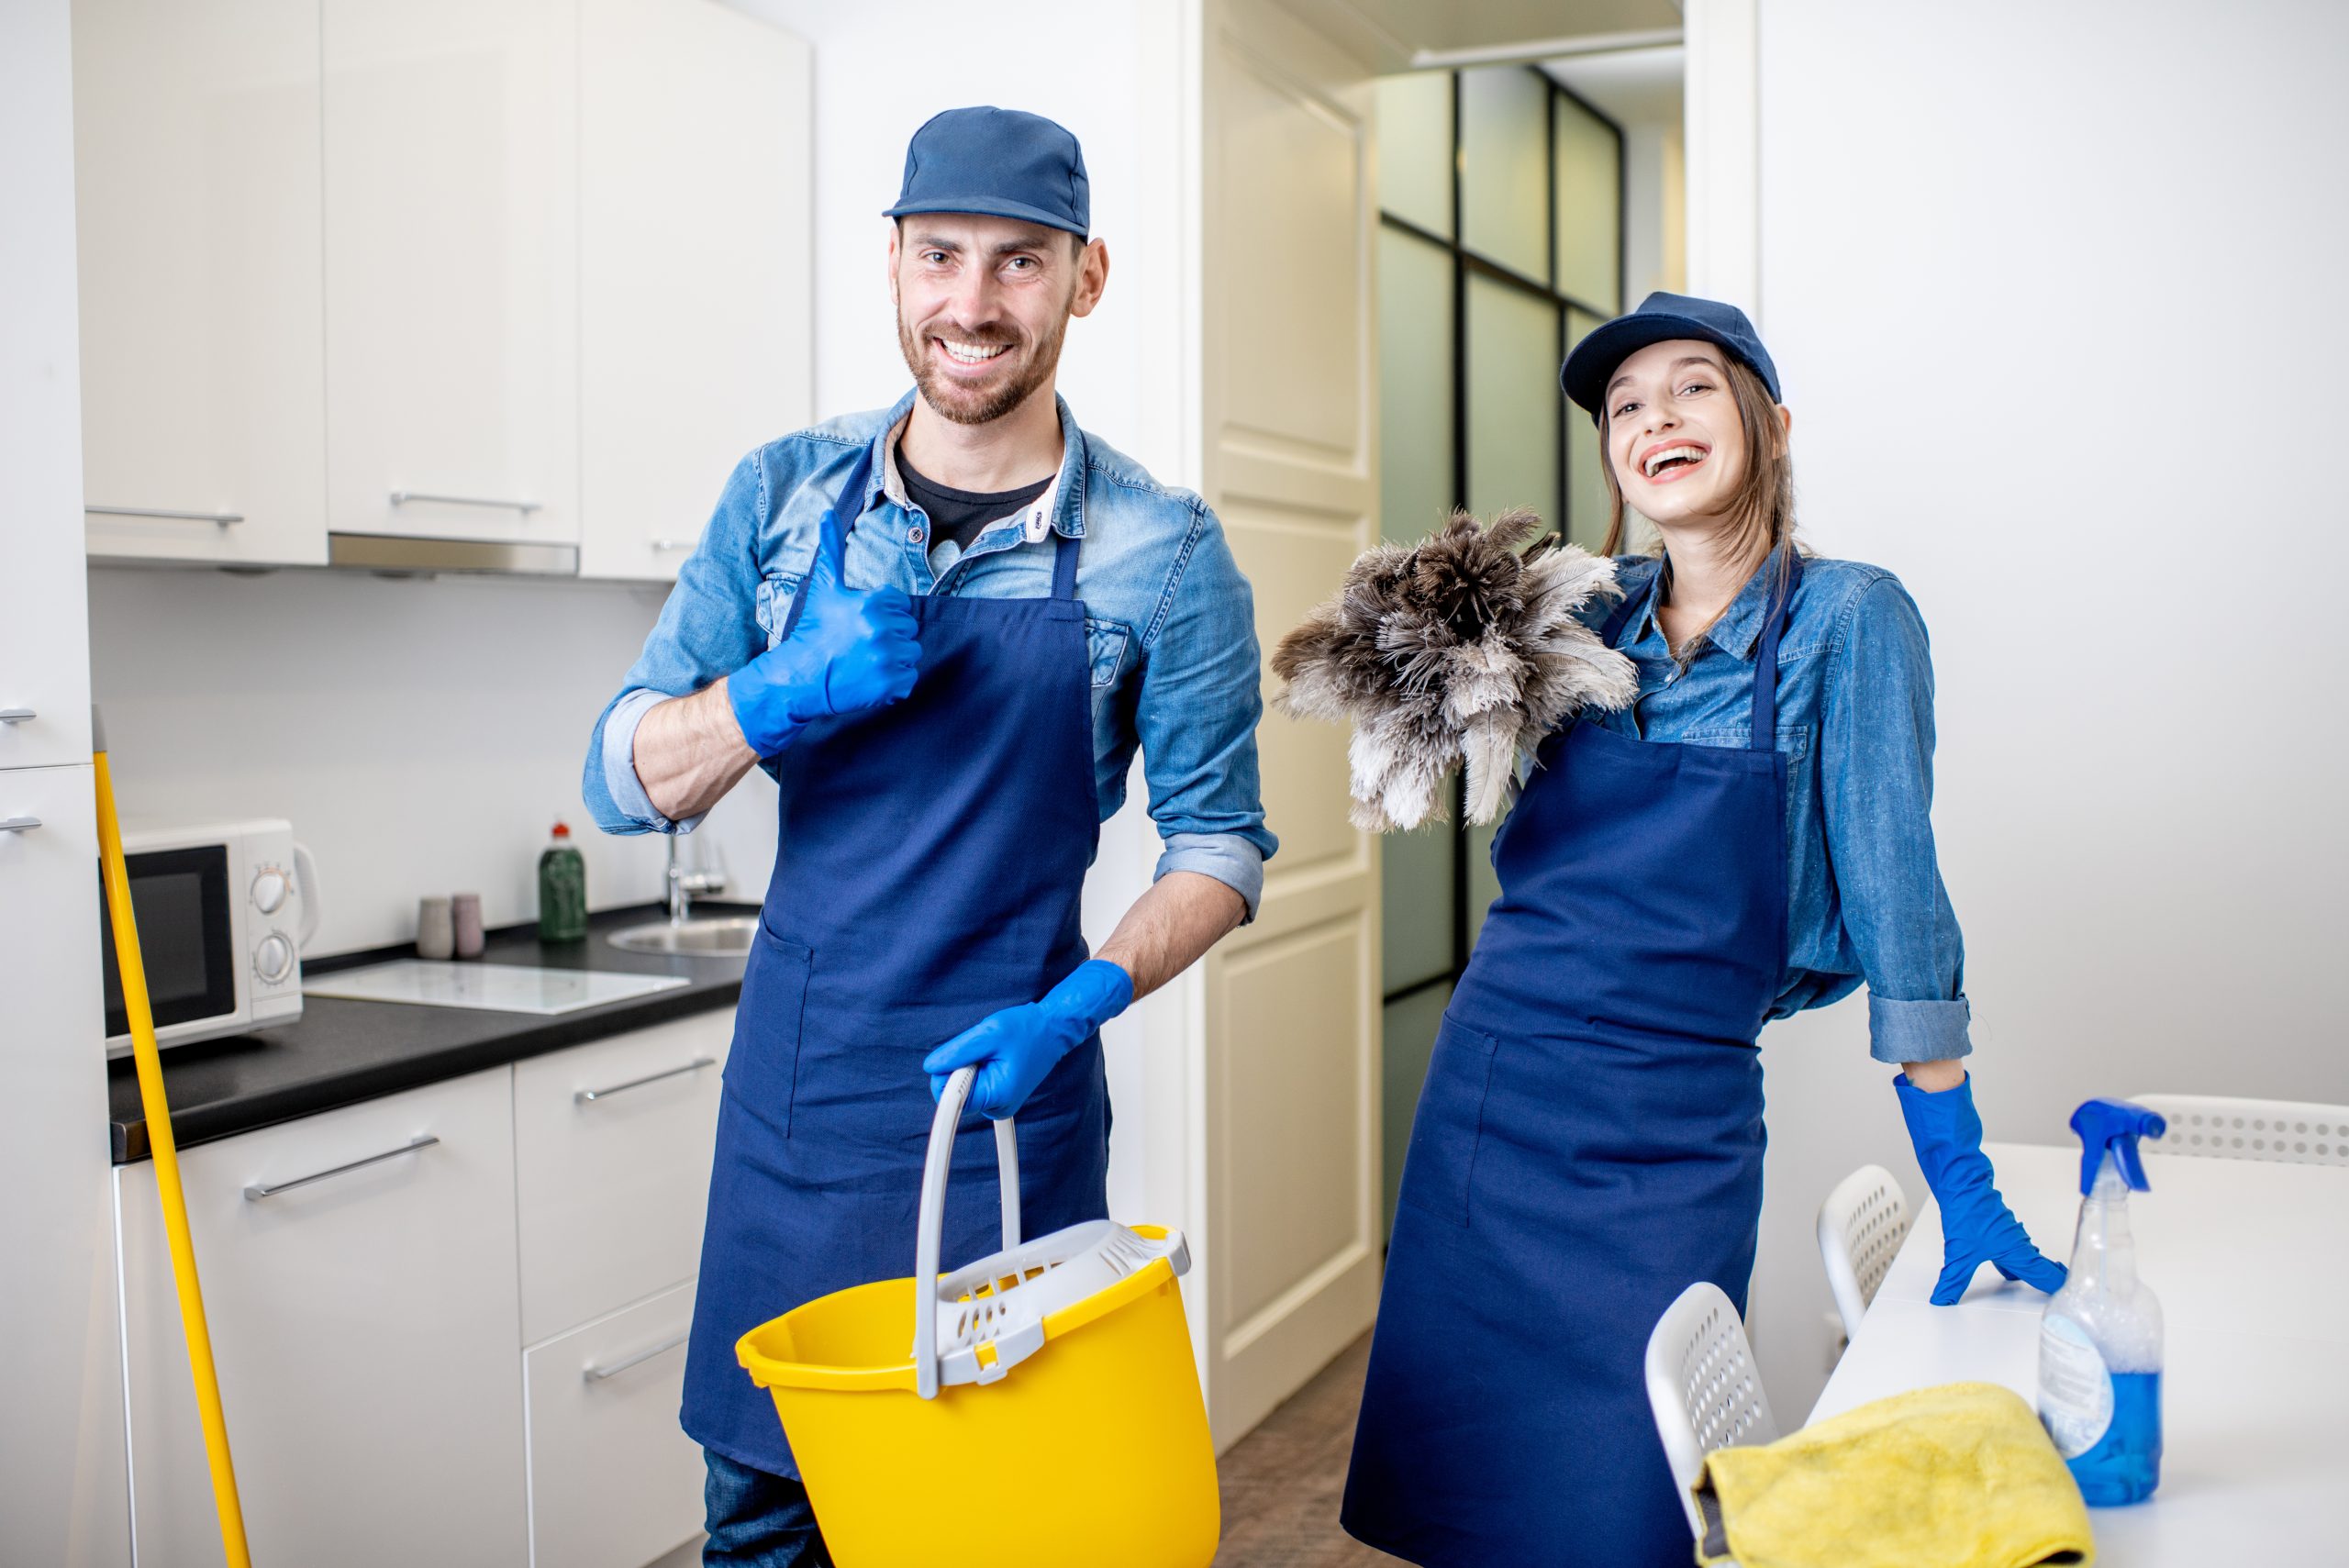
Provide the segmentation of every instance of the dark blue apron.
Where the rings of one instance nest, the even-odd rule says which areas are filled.
[[[1639,1568],[1691,1562],[1693,1546],[1644,1394],[1643,1350],[1657,1318],[1689,1284],[1709,1279],[1742,1307],[1756,1245],[1765,1143],[1762,1073],[1755,1040],[1779,990],[1787,934],[1786,766],[1774,743],[1780,600],[1758,641],[1749,749],[1639,741],[1586,720],[1551,738],[1493,849],[1501,888],[1443,1020],[1412,1127],[1343,1510],[1344,1528],[1369,1545],[1430,1568]],[[1633,606],[1626,602],[1603,634],[1611,646]]]
[[[741,993],[720,1112],[681,1419],[690,1436],[735,1462],[779,1475],[797,1473],[772,1401],[737,1363],[734,1344],[751,1328],[834,1290],[914,1273],[918,1196],[933,1106],[922,1057],[992,1011],[1034,1001],[1088,957],[1079,923],[1081,886],[1098,836],[1085,611],[1074,593],[1079,544],[1056,533],[1052,595],[1033,600],[916,596],[921,673],[909,697],[881,710],[812,725],[780,757],[780,847]],[[1106,1214],[1108,1105],[1097,1034],[1064,1058],[1021,1108],[1017,1126],[1025,1231],[1033,1237]],[[974,1262],[1001,1244],[991,1124],[974,1114],[961,1126],[946,1216],[944,1267]],[[860,506],[874,462],[868,447],[834,505]]]

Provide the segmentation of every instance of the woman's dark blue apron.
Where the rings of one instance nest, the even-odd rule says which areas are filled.
[[[916,596],[921,673],[910,696],[886,708],[812,725],[780,757],[779,851],[740,995],[719,1118],[681,1420],[689,1436],[735,1462],[783,1476],[797,1473],[773,1403],[736,1362],[735,1341],[756,1325],[837,1289],[914,1273],[917,1205],[932,1107],[923,1056],[993,1011],[1034,1001],[1088,957],[1079,925],[1080,890],[1098,835],[1085,613],[1074,594],[1079,542],[1057,532],[1052,596],[1031,600]],[[1019,1111],[1018,1140],[1025,1232],[1035,1236],[1106,1214],[1108,1105],[1097,1035],[1065,1057]],[[946,1218],[944,1267],[973,1262],[1000,1245],[991,1124],[974,1115],[962,1125]],[[862,505],[874,456],[868,447],[834,504],[849,513]],[[839,548],[855,517],[827,518],[820,548]]]
[[[1786,764],[1774,745],[1777,648],[1799,562],[1758,640],[1749,749],[1639,741],[1587,721],[1552,737],[1493,849],[1501,889],[1446,1013],[1413,1122],[1344,1506],[1344,1528],[1368,1544],[1429,1568],[1642,1568],[1691,1562],[1692,1543],[1643,1390],[1645,1341],[1664,1309],[1692,1282],[1711,1280],[1742,1307],[1755,1249],[1765,1150],[1763,1079],[1755,1040],[1779,990],[1787,934]],[[1636,601],[1628,601],[1605,628],[1611,646]]]

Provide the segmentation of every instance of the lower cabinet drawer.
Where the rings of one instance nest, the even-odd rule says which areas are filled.
[[[732,1034],[732,1010],[699,1014],[518,1062],[513,1071],[522,1342],[530,1345],[594,1319],[696,1273],[724,1062]]]
[[[640,1568],[697,1533],[702,1524],[704,1466],[700,1451],[677,1424],[695,1286],[689,1282],[525,1351],[532,1561],[537,1568]]]

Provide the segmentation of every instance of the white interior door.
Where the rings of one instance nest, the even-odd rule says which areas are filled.
[[[1269,824],[1281,840],[1257,920],[1221,943],[1206,961],[1204,1157],[1208,1389],[1218,1442],[1233,1442],[1370,1325],[1380,1272],[1378,862],[1373,840],[1348,825],[1346,732],[1266,714],[1259,739]],[[1258,633],[1266,651],[1338,583],[1353,559],[1376,539],[1376,395],[1372,315],[1375,207],[1368,66],[1275,6],[1211,0],[1202,13],[1203,486],[1254,590]]]

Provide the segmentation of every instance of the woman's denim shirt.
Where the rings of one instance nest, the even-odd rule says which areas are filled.
[[[740,462],[620,692],[596,721],[582,785],[593,818],[607,832],[676,831],[695,824],[672,821],[654,809],[632,767],[632,737],[643,713],[662,700],[700,690],[778,642],[818,544],[821,518],[863,449],[873,450],[872,476],[845,554],[845,580],[859,589],[893,584],[908,594],[1034,598],[1051,594],[1055,532],[1082,545],[1076,590],[1085,606],[1095,740],[1093,777],[1068,783],[1094,793],[1102,820],[1119,808],[1137,745],[1164,849],[1156,874],[1182,869],[1214,876],[1242,894],[1252,916],[1275,839],[1264,827],[1254,733],[1261,713],[1260,661],[1251,595],[1212,513],[1196,494],[1158,484],[1135,462],[1079,428],[1063,402],[1063,468],[1040,506],[990,525],[961,553],[948,541],[932,551],[927,521],[904,502],[885,443],[913,406],[911,392],[892,409],[847,416],[761,447]]]
[[[1807,557],[1780,645],[1776,747],[1787,757],[1788,930],[1787,965],[1773,1018],[1836,1001],[1866,982],[1873,1056],[1888,1062],[1948,1059],[1970,1052],[1961,932],[1939,873],[1930,817],[1934,741],[1933,682],[1926,628],[1914,603],[1893,574],[1864,563]],[[1683,664],[1653,617],[1662,561],[1647,555],[1618,558],[1619,577],[1631,608],[1617,643],[1638,667],[1641,692],[1633,706],[1596,720],[1635,740],[1726,747],[1749,745],[1753,659],[1779,564],[1775,555],[1750,581]],[[1604,624],[1611,605],[1585,612],[1593,625]]]

